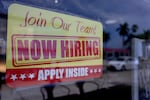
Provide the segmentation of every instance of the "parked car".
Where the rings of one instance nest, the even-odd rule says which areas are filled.
[[[135,67],[133,66],[138,66],[139,63],[138,58],[136,58],[128,56],[121,56],[123,57],[118,57],[118,58],[114,60],[110,60],[107,65],[108,70],[109,69],[120,70],[127,70],[132,69]]]

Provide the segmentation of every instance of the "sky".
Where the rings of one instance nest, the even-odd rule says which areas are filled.
[[[3,6],[3,7],[7,9],[10,3],[10,1],[21,2],[27,4],[39,6],[43,8],[57,9],[55,10],[66,12],[75,15],[98,21],[102,23],[103,25],[104,30],[110,33],[110,40],[107,44],[107,47],[114,48],[122,48],[122,42],[121,38],[116,30],[119,26],[119,24],[126,22],[130,25],[129,26],[130,28],[133,24],[137,24],[139,27],[139,29],[137,33],[142,33],[144,29],[145,30],[150,29],[150,0],[0,0]]]
[[[139,27],[137,34],[143,32],[143,30],[150,29],[150,0],[80,0],[80,3],[79,0],[73,0],[74,3],[81,12],[85,12],[81,14],[84,16],[87,16],[92,19],[98,20],[98,21],[102,22],[104,29],[105,30],[110,33],[111,40],[108,42],[107,47],[114,48],[122,48],[122,41],[120,37],[116,31],[116,28],[120,27],[118,26],[126,21],[129,25],[130,28],[133,24],[137,24]]]

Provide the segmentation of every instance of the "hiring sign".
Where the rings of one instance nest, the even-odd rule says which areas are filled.
[[[91,78],[100,77],[102,74],[102,70],[103,50],[102,24],[99,22],[69,15],[61,13],[50,11],[32,7],[22,5],[18,4],[12,4],[9,8],[8,12],[7,49],[7,59],[6,61],[7,65],[6,80],[8,85],[12,87],[28,86],[33,85],[52,84],[69,81],[83,80]]]

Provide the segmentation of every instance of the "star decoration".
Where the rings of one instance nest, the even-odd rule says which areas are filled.
[[[34,73],[29,73],[29,76],[27,76],[31,79],[33,79],[35,77]]]
[[[94,73],[97,73],[97,69],[94,69]]]
[[[99,69],[98,72],[101,72],[101,69]]]
[[[14,82],[17,78],[18,80],[17,75],[18,74],[12,74],[10,80],[11,78]]]
[[[24,80],[26,78],[25,74],[21,74],[20,77],[20,79]]]
[[[93,70],[91,68],[90,73],[93,73]]]

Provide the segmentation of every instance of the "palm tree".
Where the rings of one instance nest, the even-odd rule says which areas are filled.
[[[104,31],[103,34],[103,41],[105,44],[106,46],[109,40],[110,40],[110,36],[109,32]]]
[[[126,47],[129,51],[131,55],[131,51],[132,39],[133,38],[137,35],[134,34],[136,33],[138,29],[138,25],[134,24],[133,24],[130,29],[129,31],[131,31],[128,35],[126,40],[124,41],[124,45],[126,45]]]
[[[132,33],[136,33],[138,29],[138,25],[134,24],[133,24],[131,28]]]
[[[134,34],[136,33],[138,29],[138,25],[135,24],[134,23],[129,31],[131,30],[131,33],[129,33],[126,40],[124,41],[124,45],[128,45],[127,49],[128,48],[130,48],[131,44],[132,37],[133,38],[136,36]]]
[[[128,36],[129,32],[128,23],[125,22],[125,23],[119,25],[119,27],[115,30],[118,31],[120,36],[122,36],[122,45],[124,46],[125,37]]]
[[[109,32],[103,31],[103,43],[105,43],[105,47],[103,49],[107,47],[107,44],[110,39],[110,34],[108,33]],[[103,56],[104,60],[106,56],[105,49],[103,53],[104,53]]]
[[[136,35],[136,38],[143,39],[147,40],[150,39],[150,29],[146,30],[144,30],[142,34]]]
[[[144,30],[144,39],[146,40],[150,39],[150,29],[146,30]]]

